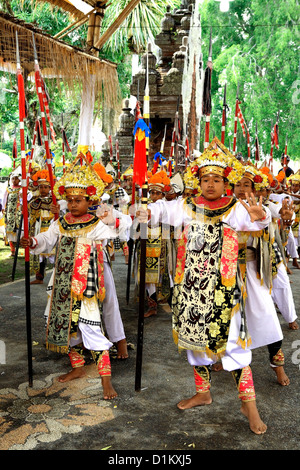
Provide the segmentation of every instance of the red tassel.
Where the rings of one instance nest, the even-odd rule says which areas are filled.
[[[276,148],[278,149],[279,147],[278,132],[278,124],[275,124],[274,129],[274,143]]]
[[[146,139],[139,140],[137,137],[135,140],[135,152],[133,172],[133,183],[141,187],[142,187],[145,182],[147,178],[147,171],[146,148]]]
[[[26,115],[26,110],[25,95],[24,82],[23,77],[21,73],[18,73],[18,82],[19,102],[19,118],[21,122],[25,119]]]
[[[159,164],[158,159],[157,159],[154,164],[152,171],[152,174],[155,174],[157,172],[158,166]]]

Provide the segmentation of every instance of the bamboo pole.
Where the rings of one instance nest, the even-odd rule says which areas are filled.
[[[94,45],[95,48],[100,49],[103,47],[103,46],[108,40],[112,35],[119,27],[127,17],[140,2],[142,0],[131,0],[121,13],[112,24],[104,33]]]

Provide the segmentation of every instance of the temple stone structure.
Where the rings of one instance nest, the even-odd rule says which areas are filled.
[[[149,155],[149,167],[151,168],[155,153],[159,151],[166,126],[166,137],[164,151],[165,158],[169,158],[175,114],[178,108],[180,122],[182,122],[181,94],[183,73],[187,49],[189,31],[195,0],[184,0],[179,8],[171,12],[171,7],[167,6],[166,12],[161,24],[160,32],[155,39],[155,44],[159,51],[159,58],[153,53],[150,45],[141,58],[141,67],[139,72],[133,76],[130,91],[131,95],[138,96],[142,112],[144,94],[147,60],[148,55],[148,72],[150,103],[150,111],[151,133]],[[129,108],[129,100],[124,100],[122,112],[119,119],[119,127],[113,138],[113,143],[118,139],[119,147],[121,172],[125,170],[133,161],[133,148],[134,110]],[[109,147],[107,143],[103,151],[103,160],[106,164],[109,159]],[[183,144],[177,146],[177,153],[184,154]]]

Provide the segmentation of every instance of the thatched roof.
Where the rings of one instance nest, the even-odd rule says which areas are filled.
[[[26,75],[34,72],[34,59],[32,34],[33,32],[37,50],[39,65],[44,77],[55,77],[62,78],[65,83],[71,87],[75,83],[81,83],[88,78],[89,75],[95,75],[97,88],[104,91],[103,95],[107,104],[114,103],[118,95],[118,81],[116,65],[110,61],[101,59],[85,52],[79,48],[68,44],[60,40],[54,38],[32,24],[23,21],[2,12],[0,12],[0,70],[14,73],[16,70],[16,30],[18,35],[21,65]]]

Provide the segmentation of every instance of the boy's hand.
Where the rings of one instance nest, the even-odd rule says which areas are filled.
[[[99,206],[96,212],[97,217],[105,224],[108,225],[115,225],[116,220],[115,219],[113,215],[113,210],[112,206],[111,209],[107,204],[103,204]]]
[[[31,247],[32,245],[32,239],[30,236],[29,238],[21,237],[20,242],[20,246],[23,248]]]
[[[248,206],[243,200],[239,199],[241,203],[245,208],[249,214],[250,216],[251,222],[253,222],[261,220],[265,218],[266,217],[266,213],[262,207],[262,197],[261,195],[258,203],[257,203],[254,195],[252,192],[250,196],[246,193],[246,197],[248,204]]]
[[[151,213],[150,209],[145,209],[142,207],[141,207],[137,210],[136,214],[137,220],[141,223],[147,223],[150,217],[151,217]]]
[[[293,216],[295,208],[293,202],[286,199],[285,198],[282,202],[282,207],[280,211],[281,217],[283,221],[287,221],[287,222],[291,220]]]
[[[50,211],[54,214],[58,214],[60,212],[60,208],[59,204],[56,204],[56,205],[52,203],[50,205]]]

